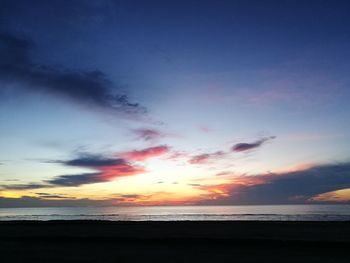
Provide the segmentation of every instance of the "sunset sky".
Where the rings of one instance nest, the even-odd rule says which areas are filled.
[[[350,202],[350,1],[204,1],[102,0],[80,1],[61,0],[53,1],[0,0],[0,207],[31,206],[140,205],[198,205],[326,203]]]

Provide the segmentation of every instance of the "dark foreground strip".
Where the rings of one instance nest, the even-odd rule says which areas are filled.
[[[189,246],[187,245],[201,245],[210,244],[214,245],[257,246],[267,247],[272,246],[304,247],[315,248],[313,247],[322,248],[350,248],[350,242],[307,241],[303,240],[289,240],[267,239],[230,239],[226,238],[222,239],[212,238],[151,238],[153,239],[145,238],[129,238],[107,237],[72,237],[66,236],[44,237],[34,237],[0,237],[0,243],[35,243],[40,244],[44,243],[59,244],[72,244],[76,243],[83,244],[95,243],[102,244],[112,244],[110,243],[130,245],[140,244],[171,245]]]

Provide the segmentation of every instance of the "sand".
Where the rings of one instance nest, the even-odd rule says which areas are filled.
[[[203,222],[119,222],[97,221],[50,221],[46,222],[30,221],[14,221],[8,222],[2,221],[0,225],[0,262],[350,262],[350,222],[275,222],[257,221]]]

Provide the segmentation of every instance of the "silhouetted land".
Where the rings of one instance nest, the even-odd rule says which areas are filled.
[[[0,254],[1,262],[163,262],[307,262],[350,262],[350,222],[251,222],[247,221],[221,222],[132,222],[82,221],[53,221],[45,222],[23,221],[14,221],[10,222],[0,222]]]

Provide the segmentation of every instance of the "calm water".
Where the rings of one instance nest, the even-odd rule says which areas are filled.
[[[106,220],[119,221],[126,220],[137,221],[150,220],[171,221],[194,220],[280,220],[284,221],[288,220],[293,221],[305,220],[312,221],[350,221],[350,205],[275,205],[271,206],[165,206],[143,207],[81,207],[33,208],[0,208],[0,220]]]

